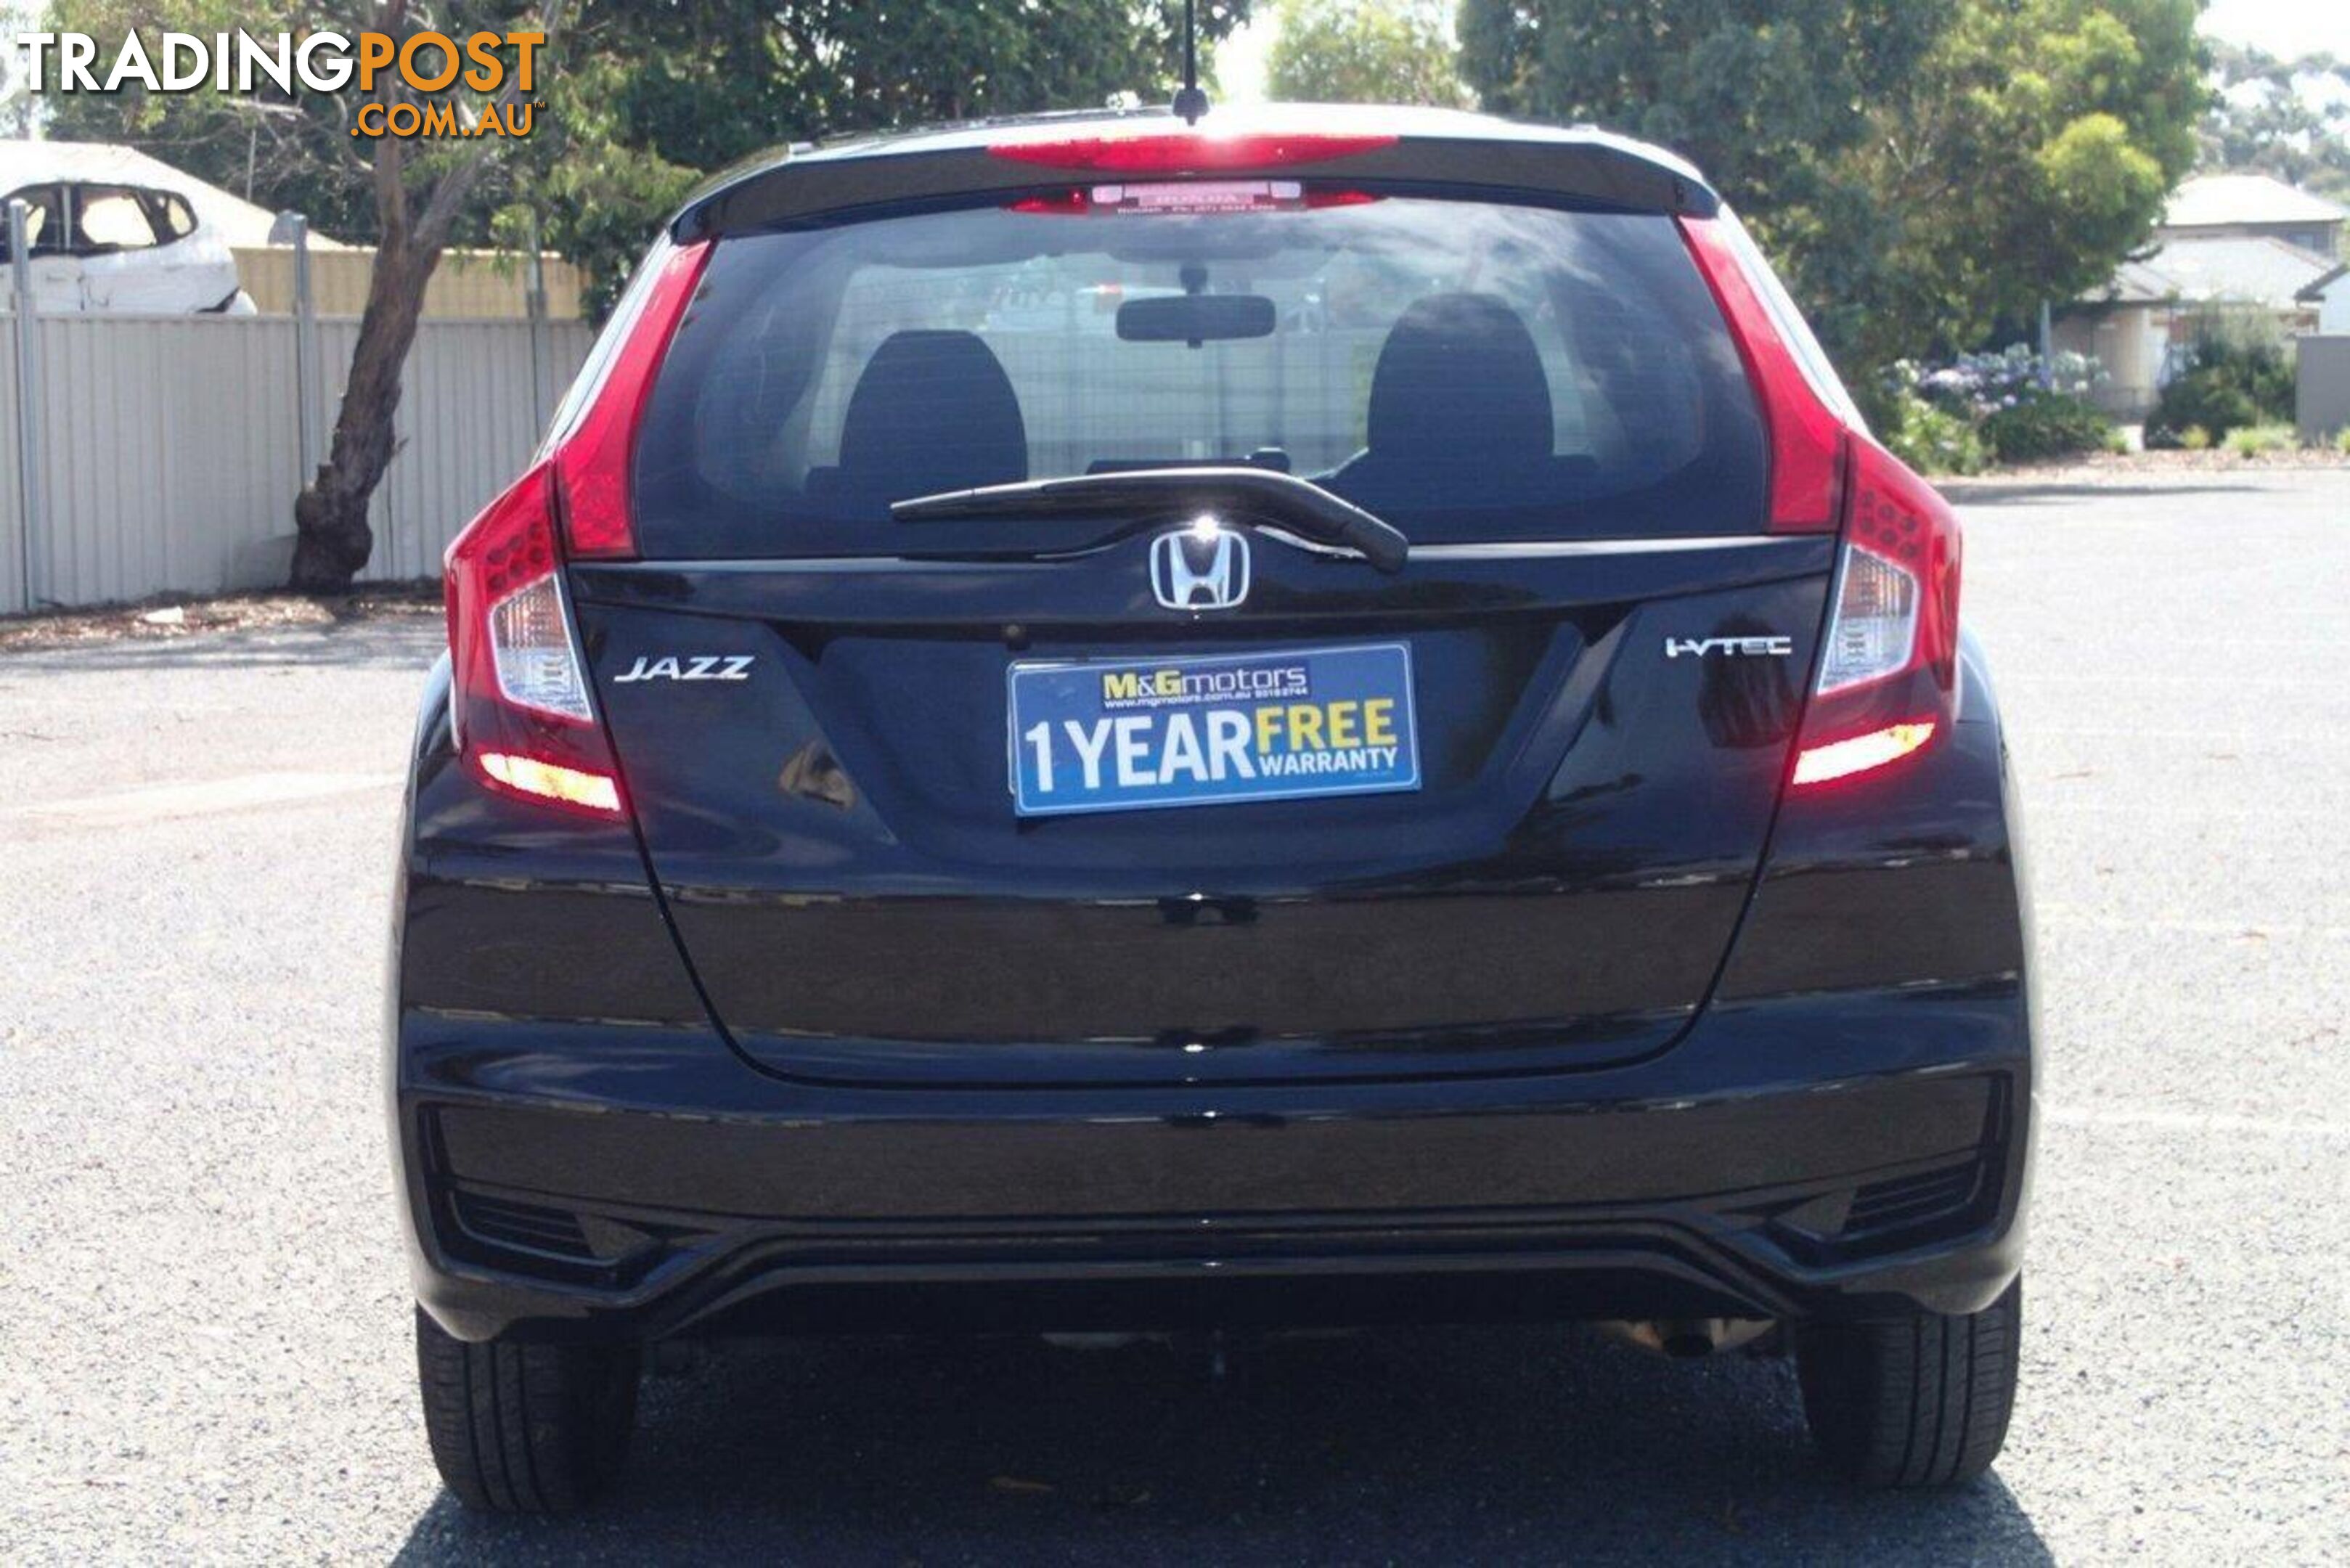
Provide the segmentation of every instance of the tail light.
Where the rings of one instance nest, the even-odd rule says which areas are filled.
[[[1797,787],[1818,784],[1882,767],[1923,748],[1955,718],[1961,541],[1954,513],[1938,493],[1871,440],[1856,436],[1852,442],[1847,514],[1831,614],[1816,685],[1805,715],[1792,781]]]
[[[1857,424],[1835,406],[1846,400],[1823,386],[1820,371],[1807,368],[1799,356],[1800,322],[1781,322],[1761,281],[1768,271],[1736,222],[1726,213],[1716,218],[1679,220],[1685,241],[1728,326],[1761,407],[1770,445],[1769,526],[1773,532],[1827,532],[1836,526],[1838,490],[1847,424]]]
[[[444,585],[452,665],[452,722],[459,751],[480,777],[501,791],[605,815],[621,812],[617,767],[593,711],[587,673],[573,631],[559,566],[555,511],[558,485],[552,460],[540,462],[481,514],[452,543],[444,564]]]
[[[452,724],[458,751],[477,776],[499,791],[598,816],[617,817],[624,812],[619,771],[595,711],[587,667],[577,639],[561,567],[565,556],[623,557],[636,554],[629,493],[637,427],[654,376],[701,276],[707,244],[661,251],[650,260],[597,345],[536,464],[460,532],[444,556],[444,589],[452,668]]]
[[[1804,788],[1875,770],[1918,752],[1955,720],[1960,548],[1956,514],[1932,488],[1862,432],[1862,422],[1812,335],[1742,226],[1726,211],[1714,218],[1679,220],[1685,243],[1721,310],[1760,403],[1770,442],[1769,526],[1775,532],[1843,532],[1833,607],[1816,685],[1804,713],[1791,783]]]

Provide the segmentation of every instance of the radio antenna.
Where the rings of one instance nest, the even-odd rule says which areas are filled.
[[[1194,125],[1210,109],[1210,99],[1198,84],[1196,0],[1184,0],[1183,83],[1173,102],[1173,112]]]

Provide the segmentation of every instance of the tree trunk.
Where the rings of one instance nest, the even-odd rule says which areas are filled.
[[[367,519],[369,502],[395,452],[394,421],[400,397],[402,369],[415,337],[426,289],[463,208],[503,140],[474,141],[469,157],[418,192],[421,211],[411,208],[407,144],[386,136],[373,149],[372,173],[380,234],[366,306],[328,456],[295,503],[296,538],[289,576],[293,588],[313,592],[344,592],[369,560],[374,541]],[[396,36],[405,32],[410,0],[381,0],[373,14],[377,29]],[[564,6],[556,0],[544,7],[542,30],[550,44],[559,30]],[[496,112],[515,99],[520,77],[515,74],[487,112]],[[396,96],[403,90],[394,82],[388,94]]]
[[[395,452],[394,419],[400,397],[402,368],[416,334],[427,285],[440,260],[440,245],[421,245],[406,235],[388,231],[375,255],[367,303],[327,460],[295,502],[297,535],[290,576],[291,586],[302,591],[344,591],[369,559],[373,541],[368,517],[370,500]]]

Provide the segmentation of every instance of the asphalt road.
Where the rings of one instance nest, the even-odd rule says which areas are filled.
[[[1805,1457],[1791,1376],[1769,1362],[1662,1363],[1555,1330],[1416,1332],[1236,1345],[1220,1374],[1199,1346],[858,1342],[745,1351],[650,1386],[630,1482],[608,1507],[560,1526],[476,1521],[441,1494],[422,1449],[378,1091],[378,1013],[396,783],[431,620],[0,657],[0,1562],[756,1558],[824,1563],[1637,1560],[2345,1562],[2350,1552],[2350,472],[1971,492],[1965,614],[1990,644],[2025,786],[2051,1075],[2027,1308],[2025,1387],[2008,1453],[1991,1480],[1946,1498],[1855,1500],[1822,1481]]]

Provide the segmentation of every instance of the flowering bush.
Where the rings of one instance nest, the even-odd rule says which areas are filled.
[[[1961,355],[1948,365],[1928,369],[1909,360],[1898,361],[1887,373],[1896,389],[1906,386],[1929,401],[1965,414],[1976,424],[1998,410],[2013,408],[2032,398],[2053,393],[2082,400],[2107,377],[2091,358],[2067,351],[2044,358],[2020,342],[2000,351]]]
[[[2022,462],[2111,448],[2116,437],[2110,422],[2087,401],[2087,395],[2106,377],[2093,358],[2070,351],[2044,358],[2020,343],[2000,351],[1963,355],[1947,365],[1929,368],[1905,359],[1887,371],[1887,389],[1894,416],[1887,421],[1887,444],[1915,466],[1939,472],[1972,472],[1962,464],[1970,445],[1973,462]],[[1909,450],[1895,442],[1930,433],[1932,441]],[[1953,422],[1964,427],[1968,441],[1957,441],[1947,427]]]
[[[1981,472],[1987,462],[1982,442],[1967,419],[1905,389],[1892,392],[1877,422],[1878,434],[1887,448],[1918,472],[1929,474],[1971,474]]]

